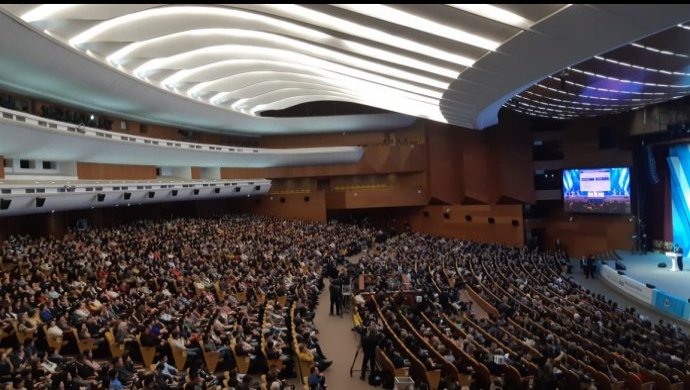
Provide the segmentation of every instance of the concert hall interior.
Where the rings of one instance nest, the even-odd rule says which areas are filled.
[[[4,390],[63,389],[267,389],[337,390],[342,389],[690,389],[690,267],[684,267],[690,243],[690,4],[1,4],[0,11],[0,386]]]

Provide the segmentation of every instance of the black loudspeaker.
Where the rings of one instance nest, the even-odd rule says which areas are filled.
[[[627,270],[627,268],[624,264],[619,261],[616,261],[615,264],[615,269],[618,270]]]
[[[450,219],[450,213],[446,211],[446,212],[443,213],[443,217],[446,219]]]
[[[37,197],[36,200],[36,207],[39,207],[37,208],[43,207],[45,202],[46,198]]]
[[[148,197],[151,199],[153,199],[155,196],[155,192],[153,191],[149,191],[148,193]]]
[[[599,149],[611,149],[617,146],[616,134],[616,130],[612,128],[608,127],[601,127],[599,130]]]
[[[617,271],[618,274],[621,275],[625,275],[625,272],[621,271]]]
[[[494,224],[495,223],[495,219],[493,217],[489,217],[488,219],[488,223],[490,224]]]
[[[262,188],[260,187],[262,186],[258,185],[254,187],[255,191],[258,191]]]
[[[424,217],[428,217],[429,216],[429,212],[425,210],[422,212],[422,213]]]
[[[665,262],[661,262],[659,263],[658,264],[658,268],[666,268],[666,266],[667,266]]]
[[[469,215],[465,215],[465,219],[467,222],[471,222],[472,220],[472,216],[468,214]]]
[[[220,188],[214,188],[214,193],[219,194],[220,192]]]
[[[99,202],[103,202],[105,199],[106,195],[102,193],[99,193],[97,196],[98,203]]]
[[[176,197],[178,194],[178,190],[172,190],[171,192],[173,197]]]
[[[516,227],[519,226],[519,221],[517,220],[512,220],[511,222],[512,226]]]
[[[129,200],[131,197],[132,193],[126,192],[124,194],[124,198],[125,200]]]
[[[198,195],[200,190],[198,189],[194,189],[193,192],[194,195]]]
[[[235,187],[235,192],[240,192],[241,188],[239,187]]]
[[[286,199],[285,197],[281,197],[280,200],[281,203],[286,203]]]
[[[305,202],[309,202],[310,201],[310,197],[309,196],[305,196],[304,199]]]
[[[644,150],[647,160],[647,167],[648,181],[652,184],[659,184],[660,180],[654,155],[654,153],[651,146],[647,145]]]
[[[9,208],[11,203],[11,199],[0,199],[0,210],[5,210]]]
[[[656,286],[648,283],[646,283],[646,287],[650,289],[652,289],[656,288]]]

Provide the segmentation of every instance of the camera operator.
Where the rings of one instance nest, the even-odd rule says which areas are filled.
[[[375,369],[375,351],[380,339],[379,335],[375,326],[373,324],[368,327],[365,335],[361,339],[361,347],[364,355],[363,357],[360,380],[365,380],[365,376],[368,362],[370,367],[370,373],[374,373]]]

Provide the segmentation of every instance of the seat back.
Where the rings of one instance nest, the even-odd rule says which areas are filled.
[[[211,374],[215,373],[218,364],[221,360],[219,351],[206,351],[205,348],[202,348],[202,351],[205,363],[208,370]]]
[[[46,336],[47,343],[49,348],[53,349],[56,354],[60,354],[59,353],[60,350],[63,345],[63,337],[61,336],[57,336],[49,334],[47,326],[43,326],[43,330]]]
[[[125,345],[117,343],[115,339],[114,334],[111,329],[105,332],[105,339],[108,344],[111,355],[113,358],[122,357],[125,353]]]
[[[183,371],[186,364],[187,358],[187,351],[185,347],[185,349],[179,348],[174,346],[172,338],[168,338],[168,342],[171,349],[176,368],[179,371]]]
[[[237,367],[239,373],[244,374],[248,372],[250,365],[250,360],[249,356],[238,356],[235,351],[236,345],[235,340],[231,341],[230,348],[236,363]]]
[[[156,347],[150,346],[142,346],[140,339],[140,335],[137,335],[136,338],[139,347],[143,362],[143,367],[149,367],[153,364],[154,358],[155,360]]]
[[[78,348],[81,354],[82,353],[83,354],[96,348],[96,346],[93,339],[80,339],[78,333],[76,329],[72,328],[72,332],[77,343]]]

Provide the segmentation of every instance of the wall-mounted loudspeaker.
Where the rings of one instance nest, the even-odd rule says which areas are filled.
[[[305,202],[309,202],[310,201],[310,197],[309,196],[305,196],[304,199]]]
[[[650,289],[652,289],[656,288],[656,286],[648,283],[646,283],[646,287]]]
[[[495,219],[493,217],[489,217],[488,219],[488,223],[490,224],[494,224],[495,223]]]
[[[450,217],[450,209],[446,209],[443,213],[443,217],[446,219],[449,219]]]
[[[281,203],[286,203],[286,199],[285,197],[281,197],[280,200]]]
[[[155,192],[153,191],[149,191],[148,193],[148,197],[151,199],[153,199],[155,196]]]
[[[512,226],[516,227],[519,226],[519,221],[517,220],[512,220]]]
[[[214,191],[214,193],[219,194],[220,192],[220,188],[215,188]]]
[[[254,187],[255,191],[258,191],[262,188],[260,187],[262,186],[258,185]]]
[[[172,190],[171,193],[173,197],[176,197],[178,194],[178,190]]]
[[[11,199],[0,199],[0,210],[5,210],[9,208],[11,203]]]
[[[239,187],[235,187],[235,192],[240,192],[241,188]]]
[[[46,198],[37,197],[36,200],[36,207],[39,207],[37,208],[43,207],[45,202]]]
[[[198,189],[194,189],[193,192],[194,195],[199,195],[200,190]]]
[[[429,212],[425,210],[422,212],[422,213],[424,217],[429,217]]]
[[[126,192],[124,194],[124,198],[125,200],[129,200],[131,197],[132,193]]]
[[[99,202],[103,202],[105,199],[106,195],[102,193],[99,193],[97,196],[98,203]]]
[[[472,220],[472,216],[468,214],[469,215],[465,215],[465,219],[467,222],[471,222]]]

